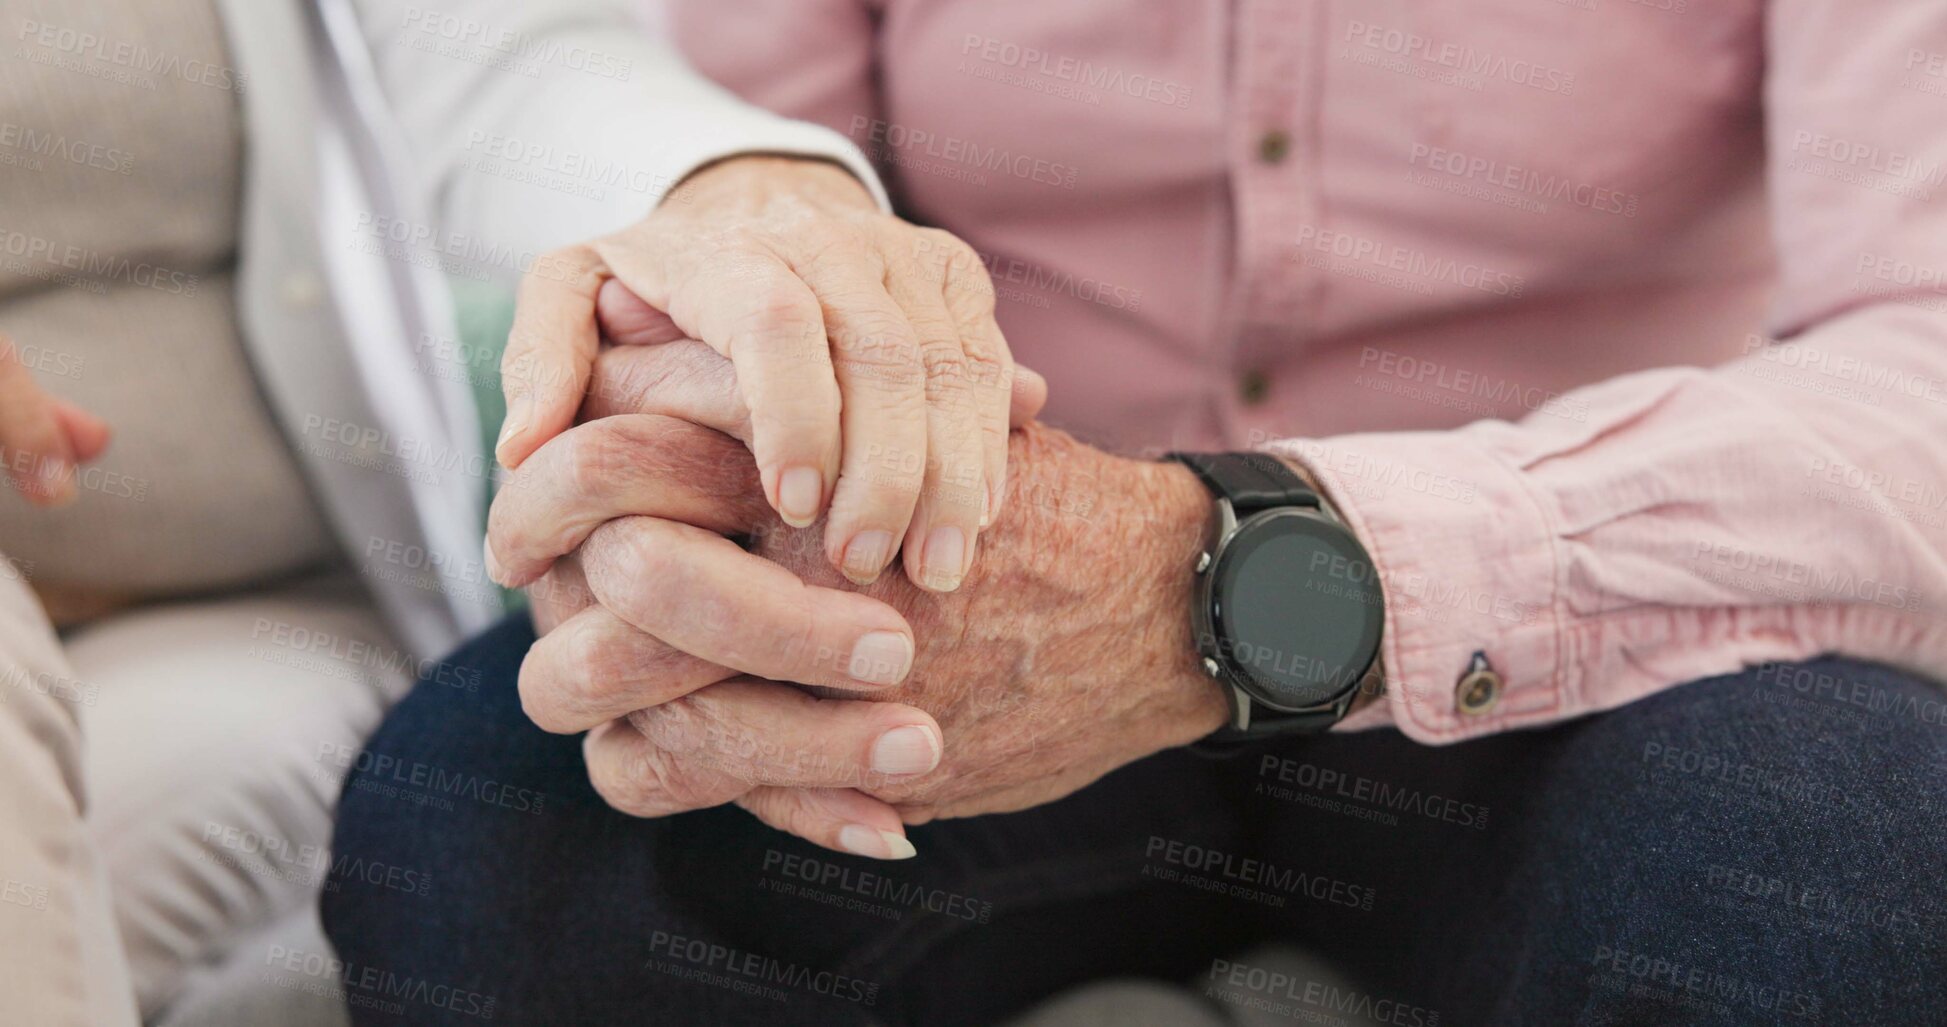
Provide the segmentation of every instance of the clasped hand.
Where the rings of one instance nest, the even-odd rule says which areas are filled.
[[[1221,692],[1196,670],[1188,616],[1191,566],[1210,510],[1205,491],[1182,467],[1115,457],[1031,421],[1046,393],[1036,376],[1007,372],[1004,450],[978,462],[997,475],[979,493],[1007,498],[984,511],[980,550],[954,582],[847,566],[831,518],[857,514],[838,507],[817,522],[781,517],[777,463],[752,457],[778,449],[778,421],[757,411],[775,398],[747,380],[755,354],[726,358],[723,345],[696,341],[616,277],[585,283],[576,294],[605,343],[598,350],[573,331],[571,345],[594,351],[542,359],[565,375],[509,382],[531,405],[489,521],[487,564],[497,581],[528,590],[540,639],[523,662],[518,685],[527,715],[549,732],[584,732],[591,784],[617,810],[657,817],[734,801],[770,825],[824,846],[878,859],[912,856],[904,825],[945,817],[1022,809],[1059,798],[1136,758],[1201,737],[1223,722]],[[845,419],[840,490],[920,480],[922,520],[933,489],[965,492],[937,465],[988,443],[981,417],[938,413],[983,394],[952,376],[977,373],[978,363],[948,360],[925,376],[921,411],[931,434],[896,446],[853,438],[871,427]],[[536,425],[533,403],[557,410],[562,381],[584,390],[573,426]],[[532,362],[545,348],[533,331],[512,360]],[[575,325],[544,290],[542,315]],[[987,296],[968,307],[991,318],[991,287]],[[522,302],[532,327],[536,301],[531,287]],[[909,540],[904,560],[928,558]]]
[[[1223,698],[1195,668],[1187,616],[1191,565],[1209,506],[1200,486],[1178,467],[1115,458],[1037,424],[1010,438],[1011,500],[986,534],[981,556],[955,593],[924,592],[897,574],[859,587],[824,562],[817,528],[788,528],[766,504],[722,358],[696,342],[605,349],[584,421],[546,444],[514,473],[491,512],[489,542],[503,580],[530,585],[540,639],[520,669],[525,710],[545,730],[588,733],[585,748],[592,784],[613,807],[638,816],[660,816],[734,801],[773,826],[828,847],[879,858],[911,855],[902,824],[1030,807],[1064,796],[1128,761],[1203,736],[1223,722]],[[675,389],[688,393],[680,404],[709,425],[644,411],[670,409]]]

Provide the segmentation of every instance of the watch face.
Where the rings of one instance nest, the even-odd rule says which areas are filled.
[[[1383,595],[1374,565],[1348,530],[1313,513],[1285,509],[1258,514],[1240,524],[1215,569],[1213,617],[1224,662],[1246,679],[1246,687],[1257,700],[1286,711],[1309,707],[1340,696],[1363,676],[1374,658],[1383,621]]]

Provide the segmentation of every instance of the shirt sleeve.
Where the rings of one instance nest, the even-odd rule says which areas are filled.
[[[642,217],[689,173],[712,161],[741,154],[770,153],[832,159],[861,179],[886,210],[890,205],[873,167],[845,137],[824,127],[778,116],[744,102],[700,76],[636,14],[637,5],[623,0],[452,0],[432,4],[399,0],[353,0],[381,87],[408,143],[426,204],[445,226],[460,226],[486,243],[529,255],[612,232]]]
[[[1364,434],[1273,443],[1270,448],[1307,466],[1372,553],[1386,594],[1386,700],[1354,714],[1346,729],[1394,724],[1418,741],[1440,744],[1613,708],[1674,685],[1755,664],[1835,653],[1890,664],[1935,679],[1947,672],[1947,208],[1947,5],[1888,1],[1775,0],[1766,16],[1768,179],[1781,278],[1768,339],[1753,339],[1742,358],[1717,368],[1667,368],[1621,376],[1570,394],[1586,421],[1536,415],[1518,424],[1487,420],[1449,431]],[[1502,682],[1490,702],[1461,704],[1456,687],[1480,652]]]

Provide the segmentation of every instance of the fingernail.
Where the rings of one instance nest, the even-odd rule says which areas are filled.
[[[882,859],[908,859],[916,855],[916,850],[904,836],[893,832],[877,830],[864,825],[850,824],[841,829],[838,839],[840,845],[847,851],[857,855]]]
[[[493,552],[490,539],[485,539],[483,543],[483,562],[488,578],[496,583],[504,585],[506,581],[504,569],[495,556]]]
[[[511,400],[503,420],[503,424],[496,443],[496,450],[505,445],[511,438],[525,430],[531,418],[532,399],[526,395],[518,395]]]
[[[848,671],[851,677],[862,682],[885,685],[895,685],[902,681],[910,670],[914,655],[913,642],[902,633],[878,631],[868,633],[857,640],[851,654]]]
[[[856,534],[844,551],[842,570],[849,579],[859,584],[869,584],[877,578],[887,563],[891,545],[891,534],[877,529]]]
[[[786,522],[794,527],[804,527],[813,522],[817,515],[822,492],[822,477],[817,469],[808,467],[795,467],[785,470],[780,477],[778,491],[780,512]]]
[[[951,591],[957,588],[964,573],[965,534],[958,526],[941,526],[933,529],[928,536],[923,553],[923,580],[927,587],[940,591]]]
[[[890,775],[908,775],[929,772],[937,766],[941,757],[941,745],[933,730],[919,725],[909,725],[889,730],[881,735],[872,748],[871,757],[871,768],[874,772]]]

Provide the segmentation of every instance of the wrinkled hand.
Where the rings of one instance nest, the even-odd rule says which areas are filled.
[[[581,425],[552,442],[515,475],[493,510],[492,549],[515,577],[532,578],[540,640],[522,668],[521,691],[528,713],[545,729],[590,732],[586,750],[596,788],[621,810],[651,817],[735,800],[773,825],[827,846],[878,857],[908,855],[900,821],[1026,807],[1058,797],[1139,756],[1199,737],[1222,723],[1223,698],[1194,668],[1188,626],[1189,568],[1210,505],[1201,487],[1181,467],[1115,459],[1051,431],[1016,435],[1014,494],[966,588],[947,597],[890,578],[854,594],[817,559],[816,533],[784,530],[762,500],[748,456],[729,439],[685,422],[624,411],[654,410],[737,432],[742,414],[726,364],[694,343],[606,350]],[[859,641],[885,631],[919,641],[909,670],[896,658],[860,658]],[[832,689],[874,689],[871,703],[841,698]],[[740,550],[721,535],[750,537],[752,552]],[[816,693],[756,678],[812,683]],[[885,745],[899,726],[920,729]]]
[[[1014,502],[990,530],[981,560],[957,594],[929,595],[895,579],[859,589],[901,611],[912,626],[918,649],[912,670],[901,686],[873,694],[877,701],[908,703],[933,715],[944,732],[945,757],[933,773],[866,784],[864,791],[893,805],[905,823],[1023,809],[1059,799],[1134,759],[1199,739],[1223,725],[1227,710],[1221,690],[1198,669],[1189,616],[1195,555],[1203,544],[1211,506],[1207,491],[1182,466],[1116,458],[1053,429],[1031,424],[1015,434],[1011,448]],[[760,539],[753,552],[799,572],[808,583],[839,584],[795,533],[779,531]],[[673,733],[658,710],[633,713],[628,721],[651,745],[662,745]]]
[[[735,799],[774,825],[829,846],[879,858],[912,854],[895,810],[861,793],[829,782],[920,773],[936,765],[941,747],[939,728],[922,710],[891,704],[816,702],[794,688],[739,678],[739,674],[863,689],[901,680],[911,660],[911,633],[898,612],[865,598],[806,587],[781,567],[735,548],[722,535],[775,532],[779,524],[762,497],[749,457],[734,440],[748,438],[750,419],[728,362],[699,342],[605,348],[583,409],[588,422],[548,442],[503,484],[491,512],[486,556],[498,579],[526,584],[540,641],[523,664],[520,683],[524,706],[539,726],[564,733],[596,728],[636,710],[688,697],[684,707],[729,722],[764,721],[770,705],[812,702],[829,720],[782,765],[753,750],[739,766],[717,770],[700,761],[675,766],[661,753],[645,756],[638,775],[661,781],[654,801],[641,797],[626,808],[643,815],[674,812]],[[1024,422],[1042,402],[1038,390],[1020,390],[1014,415]]]
[[[544,730],[588,733],[585,745],[592,781],[613,806],[639,816],[658,816],[736,801],[772,825],[832,848],[882,858],[911,855],[897,812],[853,786],[932,770],[943,748],[939,726],[925,711],[903,704],[815,697],[783,681],[807,681],[857,693],[881,690],[904,677],[913,659],[912,631],[898,611],[864,595],[805,584],[784,568],[740,548],[729,537],[784,530],[763,500],[747,450],[724,434],[661,415],[619,415],[579,425],[550,442],[521,467],[496,499],[489,531],[504,552],[572,548],[529,589],[540,638],[523,661],[518,682],[524,710]],[[621,719],[652,708],[677,730],[666,748],[651,748]],[[553,526],[583,506],[639,511],[556,534]]]
[[[826,558],[854,581],[873,581],[899,552],[914,582],[941,592],[957,587],[973,558],[976,536],[1002,504],[1014,364],[993,315],[994,290],[977,253],[947,232],[912,225],[881,212],[864,186],[836,164],[780,157],[739,157],[696,171],[641,222],[604,239],[547,254],[525,278],[501,371],[509,405],[497,456],[511,469],[571,424],[587,386],[602,327],[614,341],[654,343],[690,336],[730,359],[750,423],[747,440],[760,470],[761,493],[788,524],[807,525],[829,510],[823,536]]]

